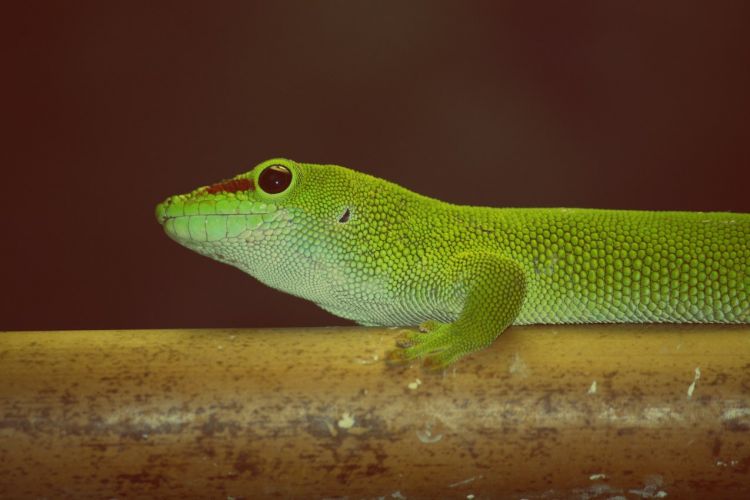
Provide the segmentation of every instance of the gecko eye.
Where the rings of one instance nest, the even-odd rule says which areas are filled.
[[[281,165],[272,165],[263,170],[260,174],[258,180],[259,187],[265,192],[269,194],[276,194],[285,191],[291,183],[292,179],[292,174],[289,169]]]

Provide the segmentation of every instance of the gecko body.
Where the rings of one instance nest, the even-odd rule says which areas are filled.
[[[339,166],[298,163],[287,159],[271,159],[234,178],[171,197],[156,207],[157,218],[172,239],[196,252],[241,269],[267,285],[311,301],[334,314],[367,325],[421,325],[427,333],[410,333],[390,356],[395,362],[423,358],[433,367],[444,367],[468,353],[487,347],[510,324],[555,323],[634,323],[657,322],[686,323],[750,323],[750,214],[547,208],[497,208],[454,205],[423,196],[387,181]]]

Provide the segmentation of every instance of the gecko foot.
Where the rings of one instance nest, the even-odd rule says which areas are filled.
[[[461,347],[459,339],[453,331],[453,325],[449,323],[442,323],[435,321],[429,321],[420,325],[419,329],[422,333],[411,331],[404,332],[397,340],[398,349],[388,352],[386,356],[386,362],[392,365],[404,365],[418,359],[424,359],[424,367],[432,371],[442,370],[466,353]]]

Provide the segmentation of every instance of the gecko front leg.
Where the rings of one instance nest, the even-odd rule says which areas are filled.
[[[401,339],[401,348],[388,353],[387,360],[392,363],[402,363],[422,358],[426,367],[437,369],[444,368],[467,354],[487,347],[511,324],[520,311],[526,293],[526,280],[522,267],[512,259],[491,253],[466,252],[457,255],[440,268],[446,270],[440,280],[449,292],[465,296],[463,306],[457,319],[449,324],[431,320],[422,324],[420,328],[428,333],[412,333]]]

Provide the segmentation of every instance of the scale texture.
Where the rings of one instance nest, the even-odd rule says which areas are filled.
[[[310,300],[334,314],[367,325],[421,325],[422,333],[406,333],[389,358],[396,363],[422,357],[432,367],[443,367],[470,352],[486,347],[510,324],[551,323],[634,323],[657,322],[688,323],[750,323],[750,214],[546,208],[495,208],[454,205],[420,195],[387,181],[335,165],[304,164],[284,159],[271,159],[234,178],[171,197],[156,207],[157,218],[171,238],[196,252],[241,269],[267,285]]]

